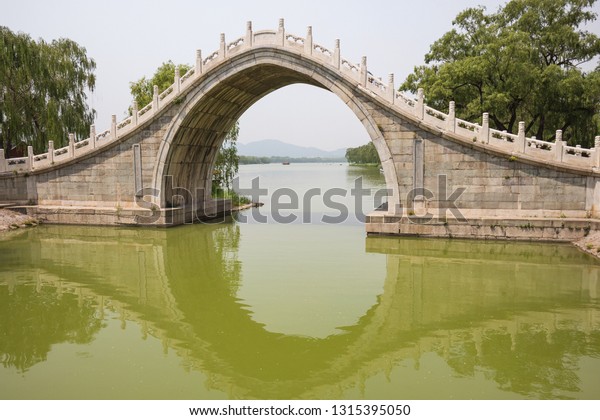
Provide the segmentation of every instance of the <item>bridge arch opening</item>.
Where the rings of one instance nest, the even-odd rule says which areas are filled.
[[[311,85],[301,84],[294,84],[279,89],[265,96],[246,111],[239,120],[240,128],[239,142],[240,156],[245,153],[245,145],[267,139],[274,139],[297,146],[317,148],[328,152],[335,151],[342,157],[348,147],[359,147],[371,141],[364,127],[352,111],[331,92]],[[278,150],[272,150],[262,147],[265,153],[282,153]],[[280,154],[275,154],[272,156],[283,156]]]
[[[268,94],[286,86],[297,84],[309,85],[330,91],[342,100],[359,119],[377,150],[381,160],[387,187],[391,192],[387,202],[391,205],[398,203],[398,185],[395,170],[388,147],[380,130],[357,92],[360,88],[333,69],[284,51],[275,53],[267,49],[241,54],[222,64],[218,70],[206,75],[183,99],[183,104],[173,119],[160,145],[158,159],[153,178],[153,187],[159,194],[159,204],[162,209],[181,205],[204,209],[211,203],[212,169],[219,149],[229,130],[250,107]]]

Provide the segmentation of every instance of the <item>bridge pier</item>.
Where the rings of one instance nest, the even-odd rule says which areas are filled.
[[[511,240],[561,242],[573,242],[587,236],[592,232],[600,231],[600,222],[596,219],[566,218],[485,217],[469,215],[462,221],[450,218],[406,216],[393,216],[387,215],[382,212],[375,211],[366,216],[366,230],[368,235],[391,235],[423,237],[476,239]]]
[[[185,206],[169,208],[147,207],[148,208],[128,207],[72,206],[48,205],[30,205],[26,204],[10,206],[10,209],[31,216],[47,224],[85,225],[124,226],[168,227],[209,221],[213,223],[226,217],[231,214],[231,200],[218,199],[206,203],[202,206],[193,207]]]

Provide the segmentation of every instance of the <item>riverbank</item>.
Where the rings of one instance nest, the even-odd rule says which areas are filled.
[[[596,231],[589,234],[589,235],[576,241],[573,241],[573,244],[581,250],[587,253],[596,257],[596,258],[600,258],[600,231]]]
[[[7,231],[36,226],[40,223],[37,220],[27,215],[22,214],[6,209],[0,208],[0,232]]]
[[[256,207],[260,207],[264,205],[264,203],[258,202],[252,202],[254,203],[249,203],[241,204],[232,208],[231,211],[233,212],[237,212],[251,208]]]
[[[373,167],[380,167],[381,165],[381,163],[349,163],[349,166],[358,167],[368,167],[366,168]]]

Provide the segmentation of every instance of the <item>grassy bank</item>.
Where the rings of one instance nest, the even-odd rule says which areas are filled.
[[[367,167],[378,167],[382,165],[379,163],[350,163],[349,166]]]
[[[213,198],[231,199],[232,203],[232,206],[235,207],[251,203],[251,201],[248,197],[239,195],[234,191],[224,190],[220,189],[213,192]]]

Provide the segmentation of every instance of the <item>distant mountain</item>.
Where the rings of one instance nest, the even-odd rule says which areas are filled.
[[[243,156],[269,157],[274,156],[278,156],[296,158],[309,157],[337,158],[344,157],[347,149],[343,148],[332,151],[327,151],[312,147],[306,147],[289,144],[278,140],[262,140],[246,144],[238,143],[238,155]]]

